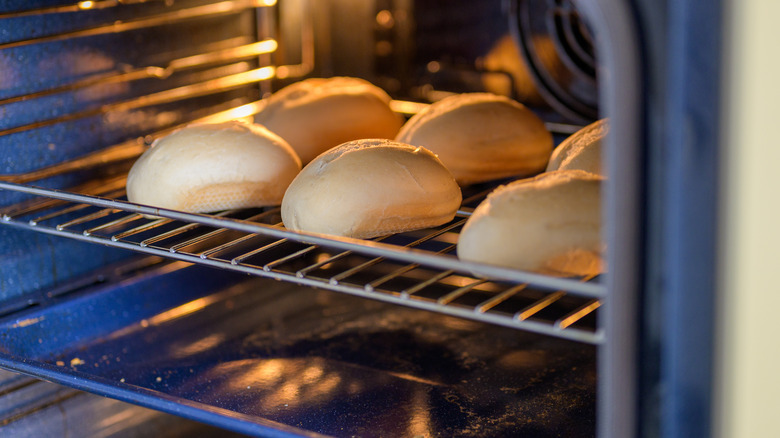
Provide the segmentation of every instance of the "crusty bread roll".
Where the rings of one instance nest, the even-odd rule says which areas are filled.
[[[287,141],[301,158],[304,165],[323,152],[342,143],[352,140],[367,138],[394,138],[402,123],[402,117],[389,108],[390,97],[381,89],[362,79],[347,77],[334,77],[329,79],[312,78],[297,82],[281,89],[268,98],[266,107],[254,117],[256,122],[264,125]]]
[[[232,121],[227,123],[193,125],[186,127],[156,141],[133,165],[127,178],[127,196],[131,202],[190,212],[210,212],[236,208],[256,207],[279,204],[288,185],[301,169],[301,162],[290,146],[281,138],[260,125]]]
[[[425,149],[383,139],[365,139],[345,143],[322,154],[306,166],[289,187],[283,199],[281,215],[287,229],[358,238],[367,238],[439,225],[447,222],[453,218],[461,202],[460,189],[451,174],[431,152]]]
[[[561,276],[597,274],[602,270],[601,210],[600,197],[602,177],[579,170],[568,170],[545,173],[533,178],[516,181],[495,190],[475,210],[460,234],[457,248],[458,256],[463,260]]]
[[[553,152],[547,167],[546,171],[561,170],[582,170],[599,175],[604,175],[602,169],[601,146],[604,137],[608,134],[609,128],[607,119],[602,119],[587,126],[577,131],[561,143]]]
[[[508,98],[487,93],[467,93],[448,97],[431,105],[411,118],[402,128],[396,137],[397,141],[428,148],[435,153],[462,185],[513,176],[534,174],[544,169],[552,151],[553,139],[541,119],[524,106]]]

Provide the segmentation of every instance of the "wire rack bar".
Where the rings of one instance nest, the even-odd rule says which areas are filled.
[[[37,8],[10,12],[4,12],[0,13],[0,19],[5,18],[17,18],[27,16],[37,16],[47,14],[82,12],[94,10],[100,10],[125,5],[129,5],[133,4],[158,2],[164,0],[94,0],[92,1],[80,1],[70,4]]]
[[[0,136],[18,133],[56,124],[104,114],[113,111],[125,111],[149,106],[175,102],[180,100],[189,99],[231,90],[246,85],[270,79],[274,76],[275,67],[267,66],[196,83],[137,97],[133,99],[107,104],[94,108],[69,113],[58,117],[0,130]]]
[[[88,78],[67,84],[31,93],[18,95],[0,99],[0,105],[42,97],[54,94],[77,90],[97,85],[111,83],[125,83],[152,78],[162,79],[167,78],[176,73],[184,70],[209,66],[213,64],[235,62],[275,51],[277,47],[276,41],[271,39],[266,40],[177,59],[170,61],[165,67],[153,66],[140,67],[128,70],[96,75]]]
[[[605,286],[597,282],[582,282],[574,279],[553,277],[494,266],[462,261],[452,257],[444,257],[424,251],[390,245],[378,242],[291,231],[283,228],[231,218],[184,212],[135,204],[120,200],[88,195],[5,182],[0,182],[0,189],[4,189],[100,207],[111,208],[153,216],[157,216],[195,224],[199,224],[219,228],[226,228],[247,233],[264,235],[275,238],[357,252],[365,255],[389,258],[410,263],[418,263],[432,268],[447,269],[455,268],[464,272],[478,272],[482,275],[495,279],[533,284],[540,287],[556,290],[565,290],[573,294],[597,298],[605,296]],[[3,220],[7,222],[10,218],[3,214]]]
[[[569,325],[529,320],[519,320],[510,315],[492,314],[487,308],[485,312],[477,311],[472,307],[450,306],[429,300],[403,300],[391,294],[374,291],[367,291],[363,288],[342,283],[332,284],[312,277],[298,278],[293,271],[258,269],[252,265],[226,263],[222,260],[179,252],[172,253],[167,248],[150,246],[143,247],[135,243],[119,240],[114,240],[92,234],[86,234],[77,230],[28,224],[26,221],[3,220],[6,225],[89,242],[103,244],[167,258],[262,276],[284,281],[289,281],[308,286],[324,288],[350,294],[414,307],[454,316],[481,321],[588,343],[597,344],[603,342],[603,333],[598,330],[592,330],[573,327],[574,321]],[[480,279],[467,286],[458,289],[458,296],[464,296],[468,292],[487,282],[487,280]],[[582,314],[585,307],[592,306],[592,299],[585,306],[572,313]],[[519,287],[515,286],[512,293],[516,293]],[[573,319],[570,314],[564,318]],[[509,293],[505,293],[500,296],[505,297]]]
[[[180,9],[145,17],[122,21],[120,20],[105,24],[82,29],[4,43],[0,45],[0,50],[42,43],[103,35],[137,30],[201,18],[208,18],[241,12],[247,10],[275,3],[264,0],[237,0],[235,1],[225,1],[217,3]]]

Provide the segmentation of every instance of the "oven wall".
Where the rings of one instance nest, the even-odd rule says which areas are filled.
[[[256,60],[244,60],[174,73],[168,77],[154,77],[138,80],[124,79],[42,95],[36,93],[100,75],[121,73],[144,67],[166,67],[170,61],[202,52],[256,41],[257,34],[255,10],[246,8],[233,13],[179,20],[173,26],[140,25],[115,32],[111,27],[117,22],[137,23],[185,10],[192,11],[210,2],[202,0],[188,0],[169,5],[164,2],[145,2],[93,10],[51,13],[49,8],[70,2],[35,1],[31,2],[2,2],[0,14],[4,13],[0,37],[0,175],[19,174],[65,161],[127,140],[144,137],[147,133],[182,123],[227,104],[235,106],[260,98],[257,86],[235,88],[196,98],[186,98],[147,106],[140,100],[161,91],[249,70],[256,65]],[[0,227],[0,312],[40,299],[43,291],[64,283],[96,268],[132,255],[127,252],[24,231]],[[104,170],[98,167],[85,172],[35,181],[35,185],[46,187],[68,187],[93,178]],[[0,206],[18,203],[26,197],[22,193],[0,190]],[[92,35],[79,34],[86,29],[100,29]]]

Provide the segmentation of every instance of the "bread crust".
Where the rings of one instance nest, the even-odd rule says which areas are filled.
[[[401,116],[393,112],[389,105],[391,98],[385,91],[362,79],[347,77],[312,78],[297,82],[281,89],[269,97],[263,110],[255,116],[255,122],[262,124],[285,139],[294,149],[305,165],[321,153],[344,142],[366,138],[394,138],[402,123]]]
[[[609,132],[609,124],[607,119],[602,119],[582,128],[563,141],[553,152],[547,167],[546,171],[563,170],[582,170],[599,175],[605,176],[602,166],[602,155],[601,150],[603,140]]]
[[[411,118],[401,129],[396,137],[397,141],[428,148],[437,155],[450,170],[460,184],[465,185],[515,176],[529,176],[544,170],[553,148],[552,136],[540,118],[523,105],[506,97],[485,93],[466,93],[448,97],[431,105]]]
[[[191,125],[160,139],[135,162],[128,175],[127,194],[130,201],[142,204],[190,212],[204,213],[236,208],[258,207],[279,204],[287,187],[301,168],[300,160],[292,149],[283,139],[261,126],[232,120],[228,123]]]
[[[425,149],[382,139],[365,139],[345,143],[324,153],[308,164],[289,186],[282,202],[282,219],[288,229],[357,238],[367,238],[439,225],[452,220],[461,202],[460,189],[451,174],[431,152]]]
[[[457,250],[459,258],[463,260],[501,266],[509,268],[563,276],[597,274],[603,270],[602,254],[604,249],[601,237],[601,191],[602,177],[579,170],[565,170],[544,173],[536,177],[517,181],[500,187],[490,194],[475,210],[460,233]]]

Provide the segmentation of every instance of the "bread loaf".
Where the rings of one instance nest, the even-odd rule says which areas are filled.
[[[520,180],[496,189],[475,210],[460,234],[457,248],[458,256],[463,260],[561,276],[595,274],[602,270],[601,210],[600,196],[602,177],[578,170],[568,170],[544,173],[534,178]]]
[[[545,169],[553,147],[552,136],[540,118],[524,106],[506,97],[485,93],[468,93],[451,96],[433,104],[411,118],[402,128],[396,137],[397,141],[427,148],[434,152],[453,174],[458,182],[463,185],[520,175],[532,175]]]
[[[190,212],[210,212],[236,208],[256,207],[279,204],[287,187],[301,168],[301,161],[285,141],[262,126],[233,121],[228,123],[194,125],[186,127],[158,140],[133,165],[127,178],[127,196],[131,202]]]
[[[547,167],[546,171],[561,170],[582,170],[599,175],[604,175],[602,168],[602,161],[601,148],[602,142],[608,133],[609,129],[608,120],[602,119],[587,126],[577,131],[561,143],[553,152]]]
[[[460,189],[451,174],[431,152],[423,148],[380,139],[365,139],[345,143],[319,156],[305,167],[290,185],[283,199],[281,212],[284,225],[289,229],[358,238],[367,238],[439,225],[447,222],[453,218],[461,202]]]
[[[282,88],[267,99],[267,105],[255,118],[256,122],[264,125],[287,141],[293,148],[305,165],[321,153],[344,142],[365,138],[394,138],[402,123],[402,118],[389,108],[390,97],[383,90],[362,79],[346,77],[335,77],[326,79],[316,78],[307,79]]]

